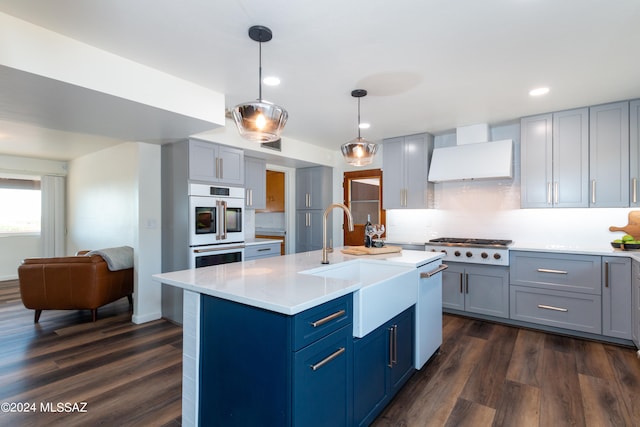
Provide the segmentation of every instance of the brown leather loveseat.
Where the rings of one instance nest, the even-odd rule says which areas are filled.
[[[129,268],[111,271],[105,259],[100,255],[84,256],[89,251],[82,251],[75,256],[44,258],[26,258],[18,268],[19,283],[22,301],[26,308],[35,310],[34,323],[38,323],[42,310],[54,310],[91,309],[94,323],[97,317],[97,308],[126,296],[132,305],[133,283],[133,267]]]

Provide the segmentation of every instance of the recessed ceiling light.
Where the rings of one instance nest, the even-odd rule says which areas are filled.
[[[281,81],[280,80],[278,77],[272,76],[268,76],[263,79],[263,83],[268,86],[275,86],[279,85]]]
[[[360,129],[366,129],[370,128],[370,124],[368,123],[360,123],[359,126]]]
[[[547,87],[542,87],[533,89],[529,92],[530,97],[531,96],[541,96],[546,94],[549,92],[549,88]]]

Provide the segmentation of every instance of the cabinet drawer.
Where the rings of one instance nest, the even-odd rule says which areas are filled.
[[[264,244],[246,246],[244,252],[244,259],[249,260],[269,257],[276,256],[280,256],[280,242],[275,241],[277,242]]]
[[[511,319],[518,320],[550,326],[598,334],[602,334],[601,319],[601,296],[595,295],[547,290],[536,288],[515,286],[511,285],[510,290],[510,309]]]
[[[293,324],[293,332],[294,350],[297,350],[310,344],[334,331],[338,330],[344,326],[352,323],[352,314],[353,298],[352,293],[304,311],[295,316]]]
[[[554,290],[587,293],[601,295],[601,257],[597,256],[570,254],[565,255],[530,252],[521,252],[511,251],[510,269],[511,285],[530,286]]]

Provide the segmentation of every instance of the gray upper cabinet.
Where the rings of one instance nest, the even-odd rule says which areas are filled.
[[[632,339],[632,304],[630,303],[632,296],[632,282],[631,259],[624,257],[602,257],[603,264],[602,311],[602,323],[603,335],[625,339]]]
[[[332,201],[332,169],[328,167],[312,167],[308,168],[300,168],[296,169],[296,209],[325,209]]]
[[[428,134],[419,134],[393,138],[384,140],[383,167],[384,178],[383,193],[383,209],[422,209],[428,207],[429,193],[434,184],[427,182],[431,154],[433,150],[433,136]]]
[[[245,207],[252,209],[266,209],[266,161],[261,159],[245,157]]]
[[[589,207],[629,207],[629,102],[619,102],[617,103],[596,106],[589,109],[590,113],[589,124],[589,146],[590,160],[589,173],[590,177],[589,186]]]
[[[638,185],[638,181],[640,178],[640,100],[635,100],[630,103],[630,157],[630,175],[631,179],[630,204],[633,207],[640,206],[640,197]]]
[[[236,186],[242,186],[244,183],[244,151],[234,148],[202,141],[189,140],[189,180],[202,181],[209,183],[226,184]]]
[[[559,207],[588,207],[589,153],[589,112],[588,108],[571,110],[523,118],[521,122],[521,207],[526,208]]]

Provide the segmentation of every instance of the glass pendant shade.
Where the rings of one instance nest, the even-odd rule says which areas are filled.
[[[288,114],[286,110],[281,107],[263,100],[255,100],[257,101],[243,103],[238,105],[233,108],[232,114],[240,135],[246,139],[255,142],[263,143],[272,142],[280,139],[280,135],[288,119]]]
[[[367,95],[367,91],[362,89],[357,89],[352,91],[351,96],[358,98],[358,137],[346,143],[341,146],[341,151],[346,162],[351,165],[356,166],[363,166],[371,164],[378,148],[376,144],[370,142],[360,136],[360,98]]]
[[[368,141],[361,137],[357,137],[341,146],[341,150],[346,162],[354,166],[363,166],[371,164],[376,153],[377,149],[377,145]]]
[[[248,33],[251,39],[259,43],[259,71],[258,75],[259,89],[259,98],[255,101],[247,102],[236,105],[231,112],[240,135],[244,138],[251,141],[261,143],[267,143],[274,142],[280,139],[280,135],[288,119],[288,113],[284,108],[266,101],[262,99],[262,78],[261,51],[262,43],[272,40],[272,33],[269,28],[262,26],[251,26]]]

